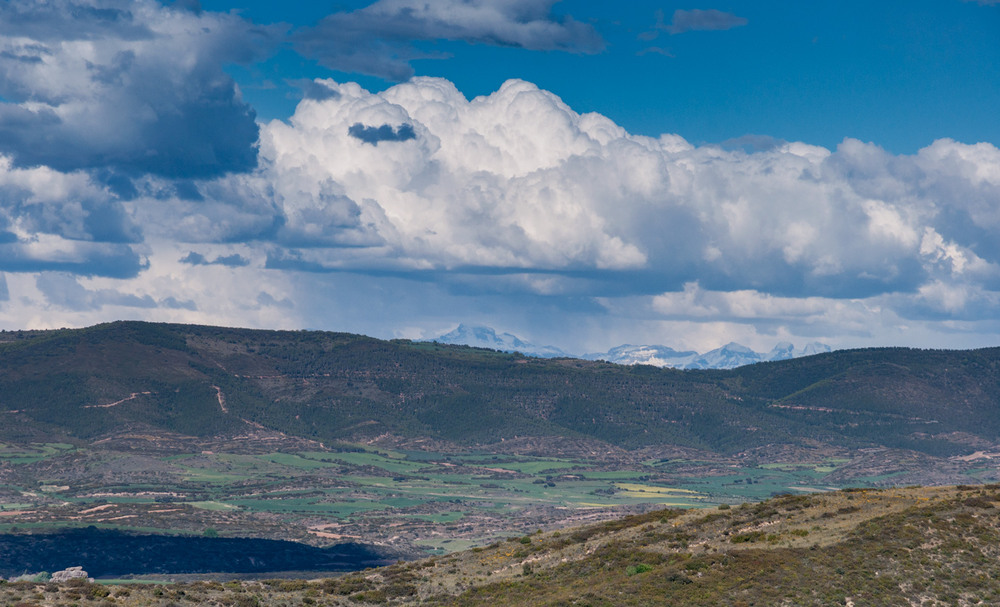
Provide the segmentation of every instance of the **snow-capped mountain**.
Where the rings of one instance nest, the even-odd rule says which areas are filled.
[[[498,335],[494,329],[488,327],[460,325],[452,331],[431,340],[441,343],[473,346],[508,352],[515,352],[545,358],[571,356],[560,349],[550,346],[538,346],[522,340],[516,336],[509,333],[502,333]]]
[[[762,355],[738,343],[730,343],[722,347],[710,351],[696,358],[684,367],[688,369],[729,369],[763,361]]]
[[[634,345],[626,344],[612,349],[605,353],[584,354],[582,358],[590,360],[603,360],[625,365],[642,364],[664,367],[683,368],[700,355],[694,351],[678,351],[666,346],[644,345]]]
[[[790,342],[781,342],[774,347],[771,352],[764,356],[763,360],[771,361],[784,360],[828,352],[832,350],[830,346],[817,342],[813,342],[800,349],[796,349]]]
[[[583,354],[580,358],[591,360],[600,360],[627,365],[641,364],[682,369],[729,369],[759,362],[783,360],[832,351],[829,346],[817,342],[811,343],[800,349],[795,348],[792,343],[783,342],[778,344],[769,353],[759,353],[737,343],[731,343],[703,354],[693,351],[678,351],[662,345],[624,345],[613,348],[605,353]],[[510,333],[497,334],[495,330],[488,327],[461,324],[454,330],[431,340],[441,343],[475,346],[508,352],[515,352],[545,358],[575,356],[553,346],[539,346],[525,341]]]
[[[703,354],[691,351],[679,352],[667,347],[646,345],[642,346],[627,345],[614,348],[606,353],[585,355],[584,358],[591,360],[603,360],[619,364],[644,364],[682,369],[729,369],[759,362],[782,360],[831,351],[830,347],[824,344],[814,342],[799,350],[789,343],[780,343],[768,353],[759,353],[737,343],[731,343]]]

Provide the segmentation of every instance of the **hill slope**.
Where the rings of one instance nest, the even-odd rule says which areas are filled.
[[[707,511],[663,510],[584,527],[518,537],[483,548],[313,582],[284,580],[106,588],[80,582],[62,585],[20,583],[0,586],[0,601],[11,605],[28,593],[56,605],[86,596],[97,598],[110,596],[116,603],[164,606],[183,601],[217,605],[412,605],[658,605],[747,607],[751,605],[995,605],[1000,599],[1000,485],[980,487],[914,488],[874,491],[847,491],[807,496],[782,496],[757,504]]]
[[[460,346],[380,340],[354,335],[322,332],[264,331],[118,321],[81,330],[3,333],[0,337],[0,412],[0,440],[96,440],[128,429],[208,436],[240,433],[260,426],[289,435],[330,442],[388,436],[404,439],[426,438],[466,445],[489,445],[519,437],[566,437],[600,441],[628,449],[667,444],[731,453],[776,444],[894,447],[941,455],[968,453],[1000,441],[1000,349],[958,352],[885,349],[842,351],[724,371],[687,371],[623,366],[571,359],[539,359]]]
[[[362,579],[378,582],[362,596],[371,599],[402,594],[399,587],[409,585],[413,596],[437,605],[542,605],[575,604],[602,605],[829,605],[996,604],[1000,597],[1000,518],[998,485],[980,488],[850,491],[808,496],[785,496],[726,510],[704,511],[661,511],[568,531],[528,536],[480,550],[383,570],[379,575],[347,578],[343,584]]]

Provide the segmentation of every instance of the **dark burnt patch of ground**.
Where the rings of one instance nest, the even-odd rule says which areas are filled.
[[[247,538],[222,538],[139,534],[90,527],[50,533],[0,535],[0,575],[8,577],[34,572],[62,570],[74,566],[82,566],[92,577],[116,577],[128,575],[212,573],[254,573],[288,571],[309,572],[353,571],[395,562],[395,556],[376,547],[355,543],[345,543],[323,548],[287,541]]]

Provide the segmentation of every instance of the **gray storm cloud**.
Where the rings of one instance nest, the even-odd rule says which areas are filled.
[[[79,0],[11,0],[0,4],[0,151],[22,167],[46,166],[63,171],[106,168],[129,174],[151,174],[172,177],[210,177],[231,171],[248,171],[256,165],[254,145],[258,135],[254,111],[241,98],[233,81],[222,70],[223,64],[252,60],[269,41],[270,32],[230,15],[202,13],[164,7],[150,0],[84,2]]]
[[[414,45],[419,41],[452,40],[500,46],[512,46],[534,50],[554,50],[586,53],[597,52],[604,48],[603,40],[592,26],[575,21],[570,17],[555,18],[550,8],[560,0],[443,0],[432,2],[417,0],[379,0],[362,9],[331,14],[314,27],[296,32],[294,39],[298,49],[305,55],[317,58],[323,65],[341,71],[365,73],[397,81],[408,79],[414,72],[409,63],[412,59],[435,57]]]

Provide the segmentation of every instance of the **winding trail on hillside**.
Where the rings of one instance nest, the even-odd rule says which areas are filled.
[[[134,392],[129,396],[120,400],[108,404],[92,405],[86,405],[82,408],[111,408],[132,400],[140,396],[147,395],[151,395],[152,391],[146,391],[142,392]]]
[[[220,408],[225,415],[229,413],[228,409],[226,405],[226,399],[224,394],[219,386],[214,385],[212,386],[217,392],[217,397],[219,404]]]

